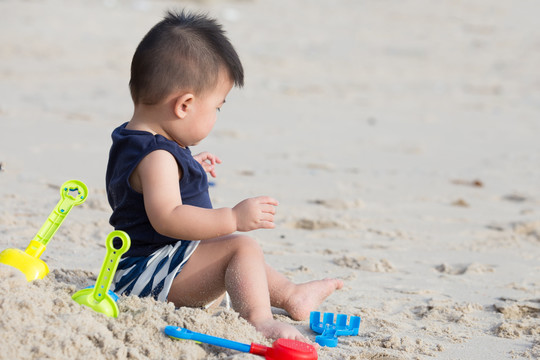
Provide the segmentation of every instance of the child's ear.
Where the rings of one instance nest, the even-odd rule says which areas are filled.
[[[177,117],[181,119],[184,119],[189,111],[192,105],[193,105],[194,95],[190,93],[186,93],[176,98],[176,99],[174,103],[174,112]]]

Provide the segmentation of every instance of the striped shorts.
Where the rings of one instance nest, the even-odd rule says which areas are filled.
[[[141,297],[151,296],[159,301],[166,301],[173,281],[194,251],[200,241],[179,241],[174,244],[167,245],[157,250],[151,256],[133,257],[128,257],[121,259],[113,280],[113,291],[118,295],[135,295]]]

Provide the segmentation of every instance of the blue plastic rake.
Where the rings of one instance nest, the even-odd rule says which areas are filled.
[[[354,336],[358,335],[359,327],[362,319],[358,316],[351,316],[348,326],[347,321],[348,316],[343,314],[338,314],[334,323],[334,313],[324,313],[322,323],[321,320],[321,312],[310,312],[310,328],[315,332],[322,335],[316,336],[316,341],[320,346],[335,347],[338,343],[338,336]]]

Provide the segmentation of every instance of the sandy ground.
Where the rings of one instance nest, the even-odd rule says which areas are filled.
[[[72,293],[94,283],[105,254],[104,241],[111,229],[103,179],[112,130],[132,115],[128,87],[130,59],[139,40],[167,9],[184,6],[209,12],[223,23],[244,62],[247,86],[231,93],[213,134],[193,151],[210,150],[224,159],[211,193],[215,207],[232,206],[245,197],[268,194],[280,200],[276,230],[252,233],[260,241],[269,263],[297,282],[330,276],[344,278],[346,287],[329,298],[318,310],[363,317],[358,337],[340,337],[338,347],[319,349],[319,359],[531,359],[540,358],[540,82],[540,53],[539,2],[531,0],[405,1],[308,0],[175,2],[167,1],[2,0],[0,8],[0,249],[25,248],[57,203],[59,186],[71,177],[82,180],[91,188],[88,200],[70,214],[41,257],[52,270],[44,280],[27,283],[16,269],[0,265],[0,359],[248,359],[254,356],[205,345],[170,340],[162,332],[165,325],[176,325],[238,341],[270,343],[232,311],[220,308],[215,312],[180,308],[146,299],[123,297],[118,302],[121,312],[117,319],[107,318],[71,301]],[[294,322],[278,311],[275,316],[298,327],[310,340],[315,337],[307,322]]]

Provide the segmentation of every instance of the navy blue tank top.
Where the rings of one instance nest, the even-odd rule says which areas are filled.
[[[208,190],[208,183],[207,176],[203,168],[193,157],[189,148],[184,148],[160,135],[154,135],[146,131],[130,130],[126,128],[127,122],[112,131],[112,143],[106,175],[106,186],[108,199],[113,211],[109,223],[117,230],[125,231],[131,237],[131,248],[122,256],[149,256],[156,250],[165,245],[187,240],[171,238],[157,233],[151,225],[144,207],[143,195],[132,188],[129,182],[130,176],[141,160],[152,151],[159,150],[166,150],[174,156],[182,173],[179,183],[181,193],[182,203],[203,208],[212,208]]]

